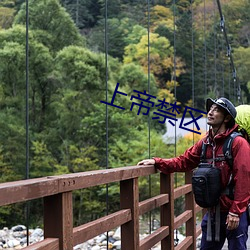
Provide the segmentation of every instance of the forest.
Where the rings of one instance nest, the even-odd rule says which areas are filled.
[[[216,0],[147,0],[38,0],[1,0],[0,6],[0,183],[31,178],[134,165],[142,159],[157,156],[167,158],[180,154],[201,137],[191,134],[183,138],[178,138],[178,145],[170,144],[161,137],[166,131],[165,123],[153,118],[154,112],[147,107],[138,112],[139,101],[132,107],[131,101],[137,90],[169,104],[177,103],[182,113],[187,105],[205,111],[205,98],[225,96],[237,105],[250,102],[250,2],[246,0],[220,0],[225,20],[220,18]],[[84,190],[74,192],[74,213],[75,225],[97,218],[107,211],[107,186]],[[19,205],[0,207],[0,227],[15,225],[25,220],[25,203]],[[42,200],[30,203],[30,224],[42,226]],[[149,192],[149,181],[146,177],[140,180],[140,199],[144,199],[151,193],[157,193],[159,185],[156,175]],[[114,183],[108,187],[109,211],[115,211],[119,206],[118,184]],[[222,21],[225,21],[230,48],[229,49],[222,31]],[[233,70],[229,58],[232,54],[237,74]],[[180,185],[183,179],[176,176],[176,185]],[[111,103],[115,92],[117,90],[113,106],[104,103]]]

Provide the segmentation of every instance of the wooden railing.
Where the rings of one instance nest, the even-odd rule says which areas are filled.
[[[138,178],[142,176],[147,176],[155,174],[157,170],[152,166],[132,166],[105,170],[101,170],[85,172],[25,180],[0,184],[0,206],[17,203],[40,198],[43,198],[44,210],[44,240],[26,247],[22,249],[29,250],[72,250],[75,245],[85,242],[94,237],[120,226],[121,228],[121,250],[147,250],[161,241],[161,250],[178,249],[196,249],[196,238],[201,232],[201,228],[196,226],[196,214],[201,210],[194,202],[190,181],[191,177],[191,173],[186,173],[186,184],[178,188],[174,189],[173,174],[167,175],[160,173],[160,194],[143,201],[139,203],[139,193]],[[72,191],[110,183],[119,181],[120,185],[120,210],[116,212],[77,227],[73,228],[73,212]],[[139,240],[139,216],[156,208],[160,206],[160,227],[146,238]],[[185,196],[185,212],[174,218],[174,200],[183,195]],[[174,248],[174,230],[178,228],[185,223],[186,228],[186,238]]]

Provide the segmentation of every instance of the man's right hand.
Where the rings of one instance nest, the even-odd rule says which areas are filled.
[[[153,159],[146,159],[144,160],[143,160],[137,163],[137,165],[155,165],[155,160]]]

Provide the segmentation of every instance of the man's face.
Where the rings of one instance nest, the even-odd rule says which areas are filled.
[[[215,104],[213,104],[210,109],[207,116],[207,124],[215,128],[220,126],[224,121],[225,116],[224,111],[222,108]]]

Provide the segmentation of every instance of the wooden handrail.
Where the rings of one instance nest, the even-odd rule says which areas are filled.
[[[0,183],[0,206],[31,200],[69,191],[77,190],[110,183],[117,182],[124,180],[136,178],[142,176],[147,176],[156,173],[155,167],[151,166],[133,166],[131,167],[124,167],[112,169],[104,170],[100,170],[76,173],[72,174],[68,174],[56,176],[51,176],[40,178],[36,178],[27,180],[23,180],[5,183]]]
[[[22,202],[40,198],[44,199],[44,240],[22,249],[53,250],[72,250],[75,245],[85,242],[102,233],[112,230],[117,227],[121,226],[121,239],[122,249],[137,250],[145,250],[150,248],[161,241],[161,250],[174,249],[174,230],[185,224],[187,231],[185,240],[175,248],[178,249],[196,249],[196,238],[201,231],[200,227],[196,227],[196,215],[201,209],[195,203],[193,197],[191,184],[191,174],[187,173],[185,178],[186,184],[178,188],[174,189],[174,183],[173,174],[167,175],[160,173],[160,194],[143,201],[139,202],[139,185],[138,178],[142,176],[149,176],[157,173],[155,166],[131,166],[119,168],[100,170],[70,174],[31,179],[5,183],[0,184],[0,206]],[[120,210],[98,219],[73,228],[73,212],[72,191],[111,183],[120,182]],[[160,228],[143,239],[139,240],[139,216],[151,211],[159,206],[161,217]],[[185,203],[186,211],[174,218],[174,200],[181,196],[185,196]]]

